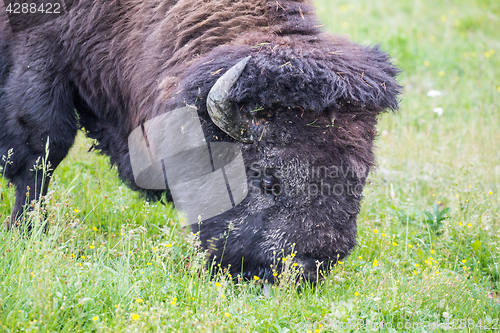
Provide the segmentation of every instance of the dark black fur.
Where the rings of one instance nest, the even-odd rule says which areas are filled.
[[[240,272],[246,277],[257,275],[272,281],[271,265],[294,249],[296,255],[294,259],[311,279],[316,278],[316,262],[334,262],[346,256],[356,244],[356,217],[360,209],[361,191],[374,160],[372,146],[378,114],[387,109],[397,109],[400,88],[394,79],[398,71],[379,47],[361,47],[344,39],[322,34],[310,7],[302,1],[157,0],[99,1],[82,0],[72,6],[68,14],[40,26],[13,34],[4,16],[0,21],[0,156],[13,149],[12,165],[6,166],[5,175],[18,188],[11,223],[22,222],[23,205],[46,192],[30,170],[38,157],[45,155],[46,141],[50,138],[50,161],[54,170],[71,148],[79,126],[85,128],[87,135],[99,142],[98,148],[118,166],[120,177],[134,189],[139,190],[134,181],[128,153],[127,139],[133,129],[154,116],[188,104],[197,106],[207,141],[234,141],[213,124],[206,110],[206,96],[217,79],[229,68],[248,55],[253,57],[231,93],[232,100],[249,116],[268,122],[265,133],[253,144],[239,144],[245,161],[251,194],[237,207],[198,226],[203,246],[210,249],[212,257],[230,267],[234,276]],[[334,177],[316,177],[298,170],[335,166],[344,173]],[[343,194],[328,193],[312,197],[304,188],[327,186],[341,185]],[[294,191],[270,193],[261,189],[262,178]],[[147,190],[146,195],[158,198],[160,192]]]

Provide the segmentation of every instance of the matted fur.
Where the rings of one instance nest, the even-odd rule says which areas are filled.
[[[400,88],[394,79],[398,71],[379,47],[362,47],[345,39],[322,33],[309,1],[225,0],[150,0],[81,0],[73,5],[69,13],[43,25],[13,34],[10,29],[4,9],[0,21],[0,157],[13,147],[14,155],[4,174],[18,187],[11,222],[21,216],[27,187],[41,189],[30,170],[38,157],[44,155],[46,140],[50,138],[50,162],[55,169],[72,146],[78,128],[84,128],[88,136],[98,141],[98,148],[117,165],[120,177],[136,191],[128,153],[128,136],[134,128],[157,115],[188,104],[197,106],[207,141],[234,141],[212,123],[206,111],[206,95],[217,79],[229,68],[248,55],[253,57],[231,93],[231,98],[249,115],[269,122],[266,133],[252,145],[240,144],[248,171],[249,183],[252,177],[251,163],[255,162],[262,168],[283,168],[288,165],[319,163],[369,171],[374,162],[372,150],[377,115],[387,109],[397,109]],[[208,240],[215,240],[211,249],[212,257],[246,276],[258,275],[270,279],[274,251],[290,253],[292,246],[298,253],[296,258],[310,277],[315,276],[315,260],[334,261],[348,254],[355,244],[356,219],[361,199],[359,195],[329,196],[315,201],[299,195],[267,196],[250,196],[234,209],[200,225],[202,244],[209,248]],[[300,179],[292,172],[278,180],[298,185],[320,183],[314,179]],[[340,176],[337,182],[364,185],[366,175]],[[146,191],[147,195],[158,198],[161,192]],[[29,201],[40,195],[31,189]],[[263,110],[251,113],[254,106]],[[272,199],[275,203],[274,208],[268,206]]]

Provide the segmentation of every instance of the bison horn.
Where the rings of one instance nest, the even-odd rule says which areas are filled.
[[[229,99],[229,93],[236,83],[251,58],[250,56],[241,61],[231,68],[223,75],[219,78],[210,91],[207,98],[207,108],[209,115],[216,126],[233,138],[244,143],[252,143],[258,135],[260,126],[255,124],[249,117],[240,111],[235,103]]]

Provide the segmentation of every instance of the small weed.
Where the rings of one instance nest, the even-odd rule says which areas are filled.
[[[448,214],[450,210],[449,206],[448,208],[443,207],[441,211],[439,204],[434,204],[433,207],[432,211],[425,211],[425,217],[423,221],[430,229],[433,233],[438,234],[439,234],[438,230],[443,226],[443,222],[450,217],[446,214]]]

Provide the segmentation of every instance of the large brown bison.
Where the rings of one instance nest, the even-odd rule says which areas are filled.
[[[222,192],[208,190],[205,183],[199,180],[200,192],[191,199],[213,204],[216,213],[195,215],[200,223],[191,224],[214,259],[236,275],[241,272],[245,278],[255,275],[272,281],[280,257],[295,252],[294,260],[311,280],[317,278],[317,263],[330,264],[345,257],[356,244],[356,221],[366,177],[374,162],[372,147],[378,115],[386,109],[397,109],[400,88],[395,80],[398,71],[378,46],[366,47],[323,33],[308,1],[262,0],[81,0],[61,3],[62,13],[31,25],[2,8],[0,26],[0,156],[13,153],[3,173],[18,189],[9,226],[23,224],[26,204],[47,192],[49,176],[36,179],[33,167],[39,157],[45,156],[48,141],[48,159],[55,170],[73,144],[78,128],[99,143],[97,147],[118,167],[119,175],[131,188],[143,191],[148,197],[159,198],[163,194],[177,205],[190,208],[185,196],[177,202],[173,187],[182,192],[187,183],[169,175],[182,175],[183,168],[193,173],[205,154],[212,173],[224,176]],[[167,164],[172,159],[155,160],[151,149],[155,144],[165,157],[180,144],[187,150],[193,137],[194,148],[204,147],[194,159],[180,150],[174,159],[178,168],[171,172]],[[236,169],[225,170],[215,159],[226,152],[225,163],[237,160]],[[229,193],[229,208],[217,207],[221,193]],[[157,186],[147,179],[165,175],[165,182]],[[228,175],[239,167],[244,177]],[[157,167],[141,175],[154,162]]]

